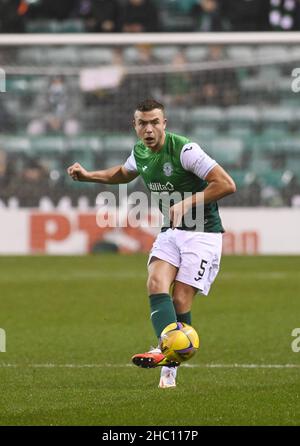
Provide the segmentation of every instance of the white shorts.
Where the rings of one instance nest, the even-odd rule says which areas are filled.
[[[159,233],[154,243],[149,255],[148,266],[152,257],[156,257],[169,263],[178,268],[178,271],[175,280],[179,281],[197,288],[201,294],[208,295],[211,285],[215,279],[219,270],[222,250],[222,233],[209,233],[189,231],[174,229],[168,229],[167,231]]]

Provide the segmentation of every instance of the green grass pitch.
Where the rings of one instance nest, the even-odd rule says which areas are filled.
[[[0,352],[0,425],[180,425],[300,425],[300,353],[293,352],[291,346],[293,329],[300,326],[300,257],[224,257],[220,273],[208,297],[198,297],[193,307],[193,324],[200,336],[201,348],[189,365],[179,368],[177,389],[158,389],[159,369],[143,370],[129,364],[132,354],[147,350],[155,341],[150,321],[146,289],[146,256],[140,255],[125,256],[104,255],[83,257],[0,257],[0,327],[6,331],[6,352]]]

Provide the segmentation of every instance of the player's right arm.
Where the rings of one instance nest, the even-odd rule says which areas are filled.
[[[69,167],[67,171],[71,178],[75,181],[90,182],[94,182],[108,184],[115,184],[128,183],[136,178],[140,174],[136,171],[132,171],[128,170],[122,165],[115,166],[108,169],[96,171],[88,171],[82,166],[79,163],[75,163]]]

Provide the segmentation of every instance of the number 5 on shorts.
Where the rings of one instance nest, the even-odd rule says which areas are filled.
[[[195,277],[194,280],[197,281],[201,280],[205,273],[205,269],[208,262],[209,261],[207,261],[203,259],[201,262],[200,266],[200,270],[198,272],[198,277]]]

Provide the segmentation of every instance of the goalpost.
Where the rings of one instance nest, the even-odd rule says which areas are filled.
[[[175,33],[127,33],[107,34],[103,33],[99,34],[83,34],[79,33],[73,34],[41,34],[37,33],[31,34],[0,34],[0,45],[34,45],[36,44],[43,45],[119,45],[143,44],[147,43],[152,44],[242,44],[299,44],[300,40],[300,32],[242,32],[194,33]]]

